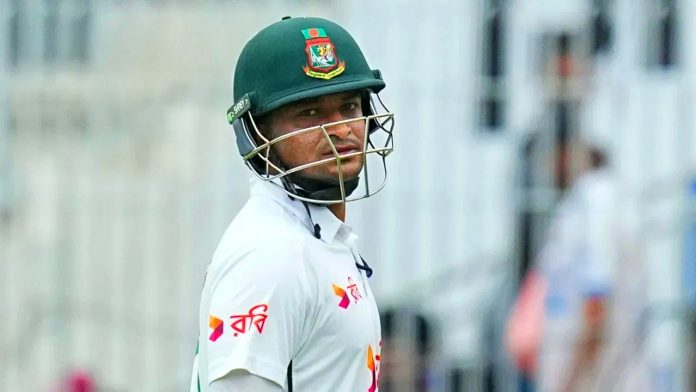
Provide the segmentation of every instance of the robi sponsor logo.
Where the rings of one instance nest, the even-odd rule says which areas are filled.
[[[344,309],[347,309],[350,304],[350,299],[348,295],[344,289],[339,286],[335,284],[332,284],[333,290],[335,295],[342,299],[339,301],[338,306]]]
[[[264,304],[260,304],[253,307],[249,310],[247,314],[238,315],[234,315],[230,317],[233,321],[231,324],[232,329],[235,331],[233,335],[236,337],[239,334],[244,334],[247,332],[252,330],[252,326],[256,327],[257,331],[261,334],[265,325],[266,320],[268,316],[268,305]]]
[[[367,357],[367,367],[371,374],[372,380],[370,387],[369,386],[368,392],[374,392],[378,391],[379,387],[380,372],[380,368],[379,364],[381,360],[380,354],[374,352],[372,346],[368,344]],[[381,347],[381,341],[380,344]]]
[[[224,328],[224,324],[223,320],[209,314],[209,327],[213,330],[209,337],[209,341],[216,342],[219,337],[223,334]]]
[[[344,290],[342,286],[336,284],[332,284],[333,291],[335,295],[342,299],[339,301],[338,306],[346,310],[352,302],[348,294],[349,292],[355,303],[356,303],[363,298],[358,287],[351,277],[347,277],[348,284]]]
[[[228,325],[233,331],[233,336],[236,337],[241,334],[243,335],[256,329],[260,335],[262,334],[264,329],[265,323],[268,317],[268,310],[269,308],[267,304],[259,304],[249,309],[246,314],[233,315],[229,318],[233,321]],[[223,335],[225,322],[224,324],[223,320],[212,315],[209,315],[209,327],[212,331],[209,337],[210,341],[215,342]]]

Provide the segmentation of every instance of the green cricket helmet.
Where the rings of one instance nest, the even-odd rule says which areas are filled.
[[[385,85],[380,72],[369,67],[361,50],[350,34],[337,24],[322,18],[294,18],[286,17],[262,30],[247,43],[239,56],[234,75],[234,104],[227,112],[228,120],[234,127],[238,149],[248,167],[259,177],[272,182],[294,197],[313,203],[332,204],[365,198],[382,189],[386,180],[386,157],[393,149],[393,114],[387,111],[378,95]],[[296,130],[271,140],[267,139],[259,130],[254,120],[286,104],[330,94],[352,91],[361,92],[363,117]],[[331,145],[334,157],[295,167],[287,167],[274,156],[272,147],[282,141],[309,132],[321,132]],[[326,128],[353,121],[363,121],[367,130],[362,151],[339,155]],[[338,177],[334,183],[313,180],[303,175],[302,171],[310,167],[335,163],[338,167]],[[341,165],[342,160],[357,155],[363,155],[363,169],[359,177],[344,180]],[[382,181],[370,181],[367,169],[369,158],[374,156],[383,162]],[[362,181],[366,192],[355,197],[349,197]]]

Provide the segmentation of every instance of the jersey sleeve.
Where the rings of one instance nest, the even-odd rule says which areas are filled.
[[[222,392],[243,391],[266,392],[282,392],[283,388],[275,383],[247,372],[245,371],[233,371],[222,378],[215,381],[210,385],[209,392]]]
[[[288,364],[305,339],[304,325],[311,310],[312,302],[311,285],[308,281],[304,265],[302,246],[297,244],[268,244],[264,247],[258,247],[233,260],[224,260],[224,269],[216,272],[211,284],[209,312],[209,338],[204,342],[207,346],[208,382],[212,383],[234,370],[244,370],[252,374],[269,380],[284,387]]]

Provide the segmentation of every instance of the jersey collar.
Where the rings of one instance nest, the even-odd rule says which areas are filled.
[[[250,178],[251,195],[260,195],[269,197],[291,213],[303,223],[312,234],[314,231],[312,223],[320,225],[321,240],[328,244],[334,241],[339,230],[346,233],[350,233],[352,228],[340,220],[325,206],[308,203],[309,208],[311,215],[311,222],[304,204],[299,200],[293,199],[286,193],[275,185],[255,177]]]

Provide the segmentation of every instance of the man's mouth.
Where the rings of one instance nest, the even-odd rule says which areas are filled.
[[[352,144],[349,145],[335,146],[337,152],[339,156],[343,156],[348,154],[357,153],[361,152],[361,148],[359,146]],[[335,157],[335,156],[332,150],[330,150],[325,153],[322,156],[323,159]]]

